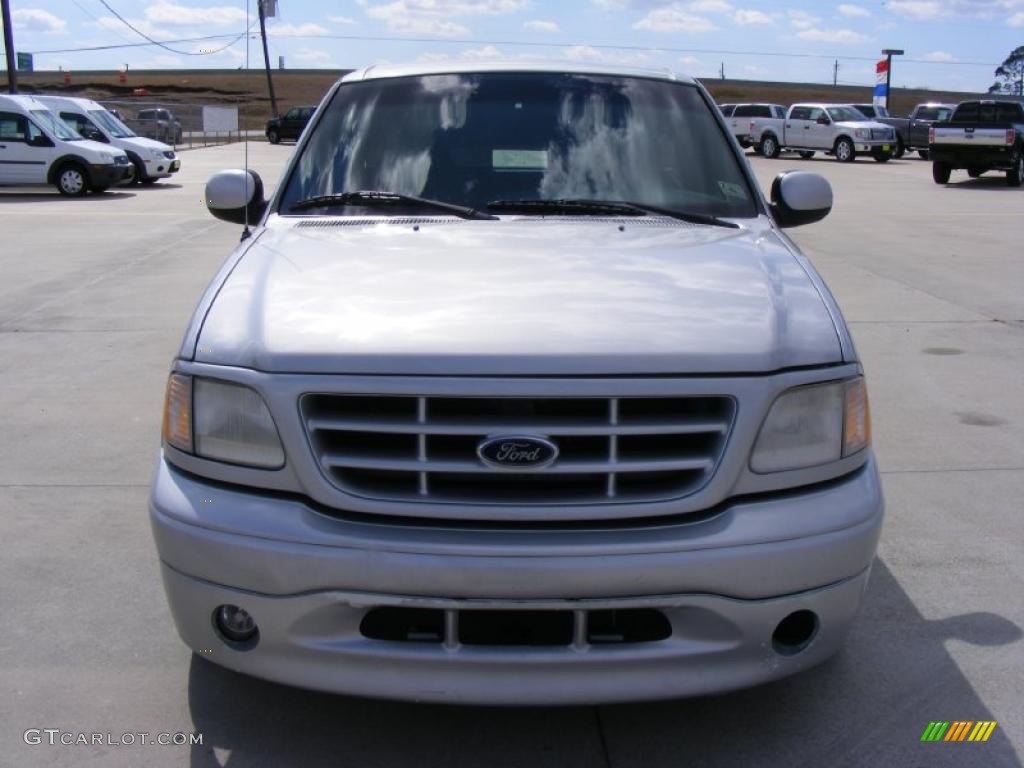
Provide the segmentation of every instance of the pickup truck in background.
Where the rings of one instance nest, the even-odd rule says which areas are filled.
[[[750,139],[756,149],[767,158],[777,158],[783,149],[796,151],[803,159],[810,159],[818,150],[831,155],[841,162],[853,162],[859,154],[870,154],[877,162],[887,162],[895,145],[895,130],[890,126],[868,120],[850,106],[822,103],[793,104],[785,118],[756,118],[750,122]]]
[[[923,160],[928,158],[929,129],[934,123],[948,120],[956,105],[942,103],[930,102],[917,105],[907,118],[892,117],[885,108],[866,103],[850,105],[870,119],[892,126],[896,132],[896,146],[892,154],[893,158],[900,158],[908,151],[917,151]]]
[[[746,149],[754,145],[750,137],[750,127],[754,118],[773,118],[784,119],[786,115],[786,107],[778,104],[762,103],[746,103],[735,105],[730,116],[726,116],[726,122],[741,146]]]
[[[1020,188],[1024,182],[1024,101],[971,100],[958,104],[949,122],[935,124],[931,129],[929,152],[933,162],[933,179],[938,184],[948,184],[952,170],[966,169],[970,178],[976,178],[990,170],[1004,171],[1007,185]]]

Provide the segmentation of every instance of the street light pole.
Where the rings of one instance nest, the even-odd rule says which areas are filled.
[[[889,99],[891,92],[892,56],[897,55],[904,55],[905,51],[902,49],[883,49],[882,53],[887,56],[886,85],[886,100],[885,107],[887,111],[889,107]]]
[[[0,8],[2,8],[2,20],[5,46],[6,61],[8,76],[9,93],[14,94],[18,93],[17,74],[17,65],[14,46],[13,33],[9,3],[9,0],[0,0]]]

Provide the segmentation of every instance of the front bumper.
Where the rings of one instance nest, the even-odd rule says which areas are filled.
[[[656,524],[634,522],[625,527],[497,529],[468,525],[437,526],[344,520],[322,513],[295,498],[269,495],[208,483],[174,469],[161,460],[154,483],[149,507],[170,607],[181,638],[212,661],[257,677],[325,691],[404,699],[484,703],[581,703],[663,698],[721,692],[786,676],[822,661],[839,648],[859,607],[880,531],[883,503],[874,461],[843,479],[804,490],[738,500],[708,516]],[[366,611],[381,606],[432,608],[455,614],[463,610],[591,610],[655,608],[671,623],[671,636],[655,642],[593,645],[575,638],[571,645],[535,647],[415,643],[368,639],[359,630]],[[243,651],[222,642],[211,620],[217,606],[227,603],[246,608],[260,627],[257,646]],[[781,619],[798,610],[813,611],[819,624],[811,643],[799,653],[787,655],[773,651],[772,634]]]
[[[112,164],[94,164],[89,166],[90,177],[93,185],[108,187],[132,179],[134,172],[134,168],[130,163],[126,165],[110,163]]]
[[[855,139],[855,148],[858,153],[866,153],[870,154],[888,152],[892,151],[896,145],[895,140],[889,140],[879,141],[873,140]]]
[[[180,159],[176,158],[170,159],[163,157],[157,159],[149,159],[144,161],[144,164],[147,178],[156,178],[160,179],[167,178],[180,170]]]

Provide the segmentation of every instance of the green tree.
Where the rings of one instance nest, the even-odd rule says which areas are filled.
[[[994,72],[996,79],[989,89],[989,93],[1003,93],[1020,95],[1024,96],[1024,46],[1020,46],[1013,50],[1000,66]]]

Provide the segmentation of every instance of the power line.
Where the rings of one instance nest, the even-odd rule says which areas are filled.
[[[107,0],[98,0],[102,5],[121,22],[134,32],[152,44],[179,55],[204,56],[219,53],[234,45],[246,35],[251,27],[220,48],[214,50],[197,52],[191,51],[185,51],[169,47],[164,42],[158,41],[149,36],[137,28],[110,6]]]
[[[60,49],[53,49],[32,51],[33,55],[84,52],[99,51],[130,48],[142,48],[149,47],[155,44],[150,42],[139,42],[137,43],[111,44]],[[165,40],[161,43],[177,43],[200,42],[225,39],[230,37],[235,38],[236,33],[221,34]],[[243,32],[237,36],[236,41],[247,34]]]

